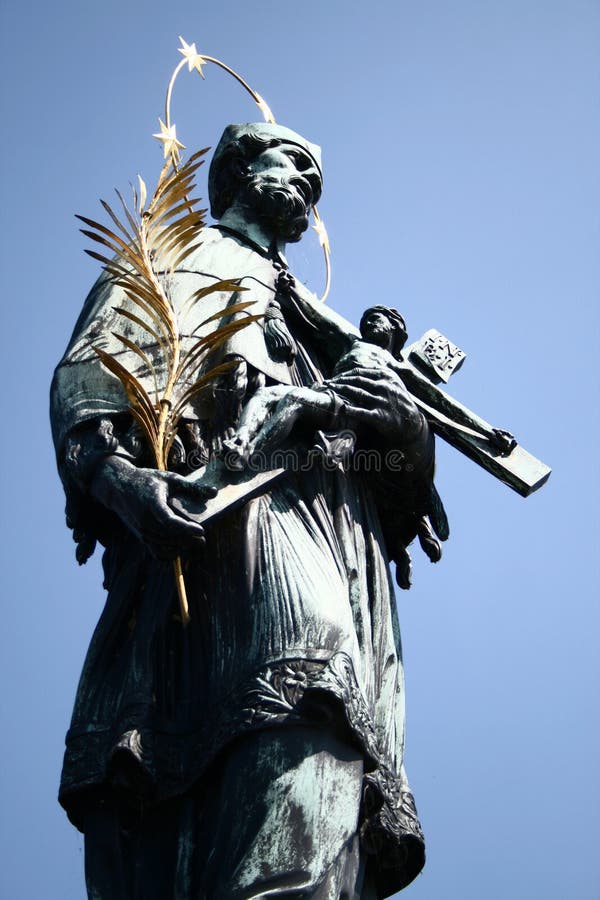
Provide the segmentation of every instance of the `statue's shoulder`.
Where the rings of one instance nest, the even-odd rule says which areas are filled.
[[[201,231],[194,250],[182,265],[181,270],[220,279],[253,279],[271,288],[273,284],[273,266],[271,261],[262,256],[251,247],[246,245],[232,235],[222,232],[216,227],[208,226]]]

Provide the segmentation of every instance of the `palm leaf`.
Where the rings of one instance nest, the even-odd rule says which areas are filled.
[[[177,196],[167,196],[157,207],[152,213],[147,213],[147,221],[148,231],[150,235],[167,220],[175,215],[183,214],[190,209],[189,203],[198,201],[190,201],[187,195],[193,186],[193,182],[190,182],[188,190],[179,191]],[[197,212],[204,213],[204,209]]]
[[[152,250],[157,255],[165,255],[178,246],[182,247],[186,247],[188,243],[202,227],[202,221],[201,217],[191,218],[186,216],[185,218],[179,219],[172,225],[164,229],[157,240],[152,243]]]
[[[122,334],[112,331],[113,336],[124,344],[124,346],[134,352],[143,362],[151,373],[154,382],[155,390],[155,402],[158,407],[159,401],[159,393],[158,382],[155,367],[147,354],[134,342]]]
[[[186,302],[182,305],[180,313],[181,318],[184,319],[195,303],[214,292],[229,292],[236,293],[250,289],[239,285],[238,280],[222,279],[215,282],[203,288],[198,289],[192,293]],[[221,317],[225,314],[221,311],[200,324],[206,324],[211,321]]]
[[[106,257],[88,248],[84,248],[84,252],[91,257],[99,261],[104,264],[106,269],[108,270],[108,265],[110,264],[110,260]]]
[[[152,246],[155,247],[177,231],[184,225],[198,224],[202,227],[204,220],[202,211],[192,209],[184,210],[177,213],[179,218],[174,217],[176,214],[170,215],[171,211],[167,211],[161,218],[161,225],[160,229],[156,229],[156,234],[152,238]],[[183,204],[179,204],[175,209],[180,209]],[[172,217],[173,221],[166,225]]]
[[[200,247],[202,242],[196,242],[188,247],[184,248],[181,252],[172,262],[171,266],[173,270],[177,269],[182,263],[186,259],[199,247]]]
[[[222,310],[208,317],[198,324],[192,331],[190,336],[192,336],[201,328],[214,321],[240,313],[252,306],[255,305],[256,301],[239,302],[231,306],[227,306],[225,310]],[[246,290],[244,287],[242,290]]]
[[[183,202],[190,201],[190,195],[194,188],[194,173],[190,172],[174,181],[169,186],[155,206],[149,208],[148,215],[151,221],[155,221],[162,217],[166,211]]]
[[[130,234],[128,230],[118,218],[108,203],[101,199],[100,202],[103,207],[112,220],[114,224],[118,227],[125,238],[129,243],[134,244],[136,243],[134,237]],[[137,248],[139,253],[139,248]]]
[[[245,319],[236,321],[220,327],[210,334],[199,339],[185,355],[177,371],[176,379],[180,380],[193,363],[198,362],[200,364],[202,355],[206,354],[210,350],[215,350],[227,341],[226,340],[252,323],[262,319],[263,315],[256,315],[254,316],[247,316]],[[190,373],[187,373],[186,379],[190,377]]]
[[[172,195],[167,198],[159,208],[160,218],[164,226],[164,216],[177,206],[182,205],[181,201],[186,200],[193,186],[193,181],[184,184],[174,191]],[[184,215],[196,214],[196,210],[188,208],[187,213],[185,210],[179,215],[186,216]],[[154,216],[148,216],[148,225],[152,226],[155,220]],[[153,240],[156,226],[150,233],[150,236]]]
[[[190,401],[194,397],[206,389],[209,384],[220,375],[232,370],[238,364],[234,359],[220,364],[212,368],[200,378],[195,381],[179,398],[172,412],[172,420],[178,424],[185,407]]]
[[[146,322],[128,310],[117,307],[113,307],[114,312],[128,319],[136,324],[152,336],[161,349],[164,355],[167,348],[164,343],[164,339]]]
[[[139,234],[139,225],[132,216],[124,199],[120,192],[116,188],[115,191],[120,201],[133,233],[134,234]],[[134,189],[134,201],[137,208],[137,196]]]
[[[165,358],[172,355],[176,338],[172,328],[169,330],[169,323],[164,321],[160,314],[147,298],[147,292],[141,292],[138,287],[132,288],[127,284],[120,281],[115,283],[121,287],[125,294],[136,307],[141,311],[146,314],[156,327],[162,334],[162,338],[157,334],[157,341],[162,352]],[[115,311],[123,315],[127,315],[128,311],[120,308],[115,308]]]
[[[190,172],[194,173],[205,161],[201,158],[207,153],[209,148],[204,148],[190,156],[186,163],[178,169],[174,169],[172,174],[164,179],[160,179],[154,194],[153,198],[148,207],[148,211],[152,213],[157,202],[162,195],[170,190],[172,185]]]
[[[131,410],[141,422],[151,445],[154,450],[158,434],[158,429],[156,419],[156,411],[144,387],[120,362],[100,348],[94,345],[93,349],[106,367],[110,371],[120,380],[129,401]]]
[[[172,237],[163,247],[160,252],[161,266],[171,272],[175,271],[180,259],[190,254],[193,240],[197,236],[199,229],[194,225],[182,231],[178,234]]]
[[[136,202],[136,210],[141,214],[146,204],[147,194],[147,190],[146,185],[144,181],[138,173],[138,180],[140,191],[139,203]],[[137,194],[136,196],[136,200],[137,202]]]
[[[99,233],[95,235],[94,231],[89,231],[82,229],[82,233],[96,241],[103,243],[115,252],[118,256],[124,256],[129,259],[138,271],[142,272],[145,270],[147,263],[139,253],[135,253],[128,244],[112,231],[99,223],[80,215],[76,215],[80,220]]]
[[[153,215],[147,226],[149,233],[162,226],[172,217],[183,213],[187,210],[193,210],[194,205],[198,203],[199,199],[186,199],[185,201],[169,209],[160,215]],[[203,215],[207,210],[203,209],[193,211]]]
[[[145,280],[133,278],[129,275],[115,282],[125,290],[132,301],[144,303],[163,324],[166,331],[172,341],[176,333],[174,318],[166,297],[150,284],[149,286]]]
[[[190,192],[194,185],[194,179],[195,173],[201,164],[200,163],[190,166],[186,164],[174,175],[166,179],[164,183],[158,187],[154,197],[147,209],[147,213],[151,216],[156,216],[162,208],[172,203],[173,198]]]
[[[88,227],[82,230],[87,237],[112,253],[112,258],[95,250],[85,250],[91,257],[101,262],[108,276],[123,292],[136,311],[114,306],[116,313],[139,327],[153,340],[162,360],[160,382],[155,362],[150,353],[124,334],[113,331],[113,336],[140,359],[144,369],[153,379],[156,403],[152,403],[144,384],[116,358],[95,345],[93,349],[107,370],[119,379],[127,397],[131,414],[140,427],[154,455],[156,467],[166,470],[169,451],[175,438],[180,417],[188,402],[204,390],[215,378],[231,369],[236,363],[224,362],[213,366],[190,385],[190,380],[209,353],[219,348],[229,337],[262,317],[249,315],[232,323],[231,316],[246,311],[252,302],[235,304],[205,319],[194,331],[213,322],[218,323],[214,331],[194,341],[190,350],[183,355],[179,322],[169,291],[169,281],[161,280],[161,275],[170,275],[200,246],[199,233],[204,226],[206,209],[197,209],[198,200],[191,198],[196,172],[203,163],[207,148],[194,153],[180,169],[171,161],[163,167],[152,197],[147,204],[147,187],[139,175],[139,192],[132,186],[134,210],[139,219],[134,218],[121,194],[116,192],[123,209],[124,221],[105,200],[101,202],[116,231],[83,216],[77,217]],[[244,290],[236,280],[222,279],[196,291],[182,304],[180,316],[186,315],[197,302],[215,292],[230,291],[234,294]],[[189,619],[180,559],[174,563],[183,622]]]

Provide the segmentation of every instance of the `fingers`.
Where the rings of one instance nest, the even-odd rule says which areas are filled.
[[[172,509],[168,501],[178,493],[192,493],[196,496],[214,496],[216,490],[213,485],[195,485],[177,474],[153,470],[142,469],[134,470],[137,477],[135,481],[126,482],[124,490],[118,495],[119,503],[115,510],[123,521],[157,558],[166,559],[174,558],[185,549],[205,543],[204,529],[201,525]]]
[[[138,535],[141,540],[155,558],[162,560],[172,560],[183,553],[195,549],[200,549],[205,545],[206,541],[205,537],[198,537],[182,539],[180,535],[176,540],[172,535],[167,535],[152,529],[144,529]]]
[[[216,486],[198,481],[191,481],[186,478],[175,473],[163,472],[164,479],[168,484],[170,489],[174,489],[179,493],[201,499],[216,497],[218,490]]]
[[[372,410],[373,408],[381,406],[381,398],[375,395],[369,391],[353,385],[346,385],[342,386],[336,385],[336,393],[345,401],[346,411],[349,404],[367,410]]]
[[[161,509],[161,514],[157,521],[160,527],[167,530],[169,538],[174,539],[178,537],[184,538],[195,538],[204,539],[204,530],[202,526],[192,520],[179,515],[169,507],[165,507]]]
[[[181,492],[199,499],[207,499],[215,497],[218,493],[218,489],[215,485],[209,484],[204,484],[200,482],[187,482],[179,488]]]
[[[394,375],[391,378],[388,372],[387,377],[381,377],[381,373],[372,377],[369,370],[365,369],[358,370],[334,377],[326,382],[335,391],[341,393],[348,388],[360,388],[372,396],[375,401],[383,403],[400,402],[404,399],[408,399],[410,396],[401,379]]]
[[[179,516],[168,507],[161,507],[159,515],[155,513],[151,520],[146,522],[137,530],[141,539],[156,558],[164,560],[174,559],[184,551],[190,548],[203,546],[206,541],[203,527],[192,521]]]
[[[346,375],[337,377],[328,382],[334,388],[341,386],[360,387],[373,394],[382,394],[386,387],[385,383],[376,381],[363,375],[356,374],[351,376]]]
[[[396,417],[414,409],[414,404],[409,395],[402,392],[397,392],[392,395],[387,391],[377,392],[361,386],[361,382],[359,378],[355,382],[344,385],[335,385],[336,393],[349,403],[359,406],[369,410],[378,409],[383,413]]]
[[[345,406],[344,412],[358,421],[365,423],[380,423],[383,417],[381,412],[378,408],[372,409],[368,409],[363,406],[355,406],[350,403]]]
[[[383,380],[384,378],[389,380],[389,373],[383,368],[368,367],[362,366],[358,366],[348,371],[334,376],[331,380],[336,382],[346,380],[354,380],[355,377],[360,376],[368,378],[371,381]]]
[[[367,379],[371,384],[378,383],[385,384],[397,390],[400,389],[407,390],[401,377],[402,370],[399,366],[397,367],[390,364],[385,367],[378,367],[358,366],[348,371],[333,376],[329,381],[336,383],[346,381],[351,382],[359,378]]]

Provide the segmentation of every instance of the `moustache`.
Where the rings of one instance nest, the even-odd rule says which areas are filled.
[[[252,177],[246,185],[244,193],[249,204],[261,218],[273,224],[279,234],[290,241],[297,241],[308,226],[308,219],[313,199],[313,192],[311,186],[307,180],[298,175],[286,176],[263,176],[259,174]]]
[[[251,178],[249,185],[254,188],[257,192],[265,194],[280,191],[287,194],[293,194],[300,197],[309,208],[313,205],[314,199],[313,188],[309,181],[300,174],[275,176],[271,174],[265,175],[257,174]]]

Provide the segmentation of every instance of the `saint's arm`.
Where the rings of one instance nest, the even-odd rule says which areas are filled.
[[[58,455],[58,466],[67,499],[67,521],[77,545],[76,558],[83,565],[92,554],[98,541],[105,546],[118,539],[124,527],[134,534],[154,556],[163,559],[173,559],[186,548],[203,541],[203,530],[201,526],[176,513],[170,504],[174,497],[191,494],[199,500],[214,494],[214,488],[191,483],[175,472],[160,472],[144,463],[148,461],[129,416],[120,416],[116,421],[108,417],[91,419],[70,430]]]

